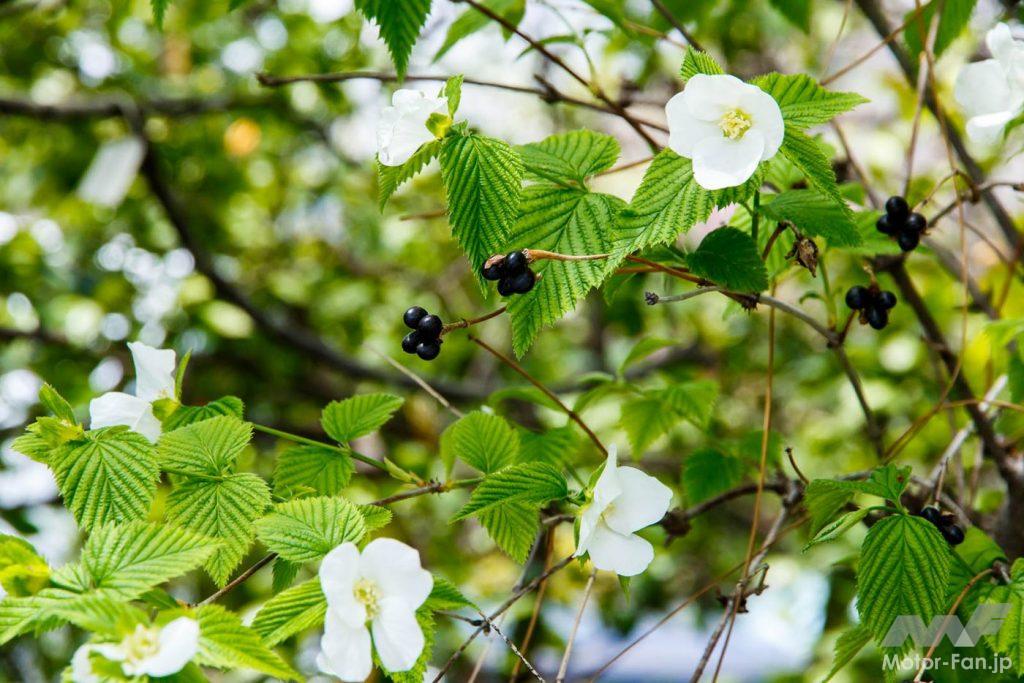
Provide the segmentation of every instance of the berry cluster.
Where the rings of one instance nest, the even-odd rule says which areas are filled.
[[[961,544],[965,539],[965,531],[956,524],[954,515],[948,513],[944,514],[939,511],[939,509],[933,506],[924,507],[918,514],[938,528],[946,541],[951,545],[955,546]]]
[[[897,297],[890,291],[881,291],[875,284],[868,288],[858,285],[849,289],[845,298],[847,306],[853,310],[860,311],[860,322],[869,324],[874,329],[881,330],[889,323],[889,312],[897,303]]]
[[[879,218],[876,224],[878,230],[887,235],[894,236],[901,250],[905,252],[911,251],[918,246],[922,234],[927,227],[927,221],[922,214],[915,212],[910,212],[910,208],[904,197],[894,196],[887,200],[885,206],[886,214]]]
[[[501,296],[508,296],[514,294],[524,294],[532,290],[536,281],[536,275],[529,267],[529,262],[526,255],[523,251],[514,251],[503,257],[495,257],[484,263],[481,269],[481,274],[485,279],[498,282],[497,289]]]
[[[440,337],[443,329],[443,323],[439,317],[428,313],[423,307],[413,306],[404,313],[403,322],[414,331],[405,336],[402,341],[402,348],[406,353],[414,354],[427,361],[432,360],[439,355],[442,342]]]

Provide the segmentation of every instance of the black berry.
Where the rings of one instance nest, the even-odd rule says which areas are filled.
[[[887,310],[874,306],[872,306],[865,309],[865,317],[869,325],[876,330],[882,330],[888,323],[888,314]]]
[[[536,275],[529,268],[509,279],[509,286],[513,293],[524,294],[528,292],[533,288],[536,281]]]
[[[892,196],[886,201],[885,208],[887,214],[893,222],[898,224],[906,219],[909,213],[909,205],[903,197],[897,196]]]
[[[879,232],[888,235],[894,234],[895,230],[888,215],[882,215],[876,222],[876,227]]]
[[[498,281],[497,290],[500,295],[504,297],[509,296],[515,292],[512,288],[512,278],[506,277]]]
[[[405,325],[410,328],[415,330],[423,317],[427,315],[427,311],[423,308],[418,306],[412,306],[404,313],[403,320]]]
[[[418,324],[417,329],[424,341],[434,340],[440,337],[443,326],[441,319],[437,315],[428,314],[421,318]]]
[[[951,545],[955,546],[961,544],[965,539],[965,533],[962,528],[955,524],[950,524],[950,525],[940,527],[940,531],[947,542]]]
[[[504,265],[505,275],[510,277],[518,274],[524,270],[528,266],[526,255],[521,251],[517,251],[507,254],[504,260]]]
[[[497,263],[490,266],[485,266],[481,268],[481,273],[483,278],[490,281],[496,281],[502,278],[504,270],[501,263]]]
[[[441,342],[439,339],[431,342],[422,342],[417,345],[415,352],[421,359],[428,361],[435,359],[440,354],[440,348]]]
[[[919,233],[925,230],[927,226],[927,221],[922,214],[915,212],[910,214],[906,220],[905,225],[906,229]]]
[[[902,251],[906,252],[911,251],[918,246],[920,239],[920,233],[905,229],[898,233],[897,238],[897,243]]]
[[[850,288],[847,293],[845,299],[847,306],[854,310],[860,310],[866,307],[869,302],[869,291],[864,287],[859,285]]]
[[[418,331],[413,331],[405,336],[402,341],[402,347],[403,351],[409,354],[415,353],[417,347],[421,341],[421,337]]]
[[[879,306],[887,310],[893,308],[897,302],[897,298],[892,292],[886,291],[881,291],[876,300]]]
[[[937,527],[940,526],[942,516],[938,508],[931,506],[927,506],[920,511],[919,515],[926,520]]]

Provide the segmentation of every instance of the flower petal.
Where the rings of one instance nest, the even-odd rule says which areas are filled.
[[[605,512],[604,520],[611,529],[622,534],[630,534],[659,521],[667,511],[673,492],[658,480],[634,467],[623,466],[618,468],[618,474],[623,493],[616,499],[614,506]]]
[[[763,136],[763,148],[760,159],[767,160],[775,156],[782,144],[785,132],[782,112],[777,102],[773,97],[756,86],[745,84],[746,88],[743,92],[739,108],[751,118],[752,127],[743,138],[745,138],[755,131]]]
[[[100,653],[98,646],[87,643],[79,647],[74,654],[71,663],[71,679],[72,683],[99,683],[100,677],[94,672],[92,662],[90,658],[94,652]]]
[[[154,677],[163,677],[176,673],[185,667],[195,655],[198,649],[199,627],[197,620],[187,617],[181,617],[170,622],[161,629],[158,637],[159,643],[157,653],[136,663],[134,667],[136,675],[146,675]]]
[[[708,190],[715,190],[740,185],[750,178],[761,160],[764,147],[764,138],[757,130],[751,129],[741,138],[734,140],[723,136],[715,138],[706,138],[695,147],[693,159],[694,178],[701,187]]]
[[[1022,103],[1021,93],[1011,86],[1002,67],[996,60],[986,60],[965,65],[958,74],[954,89],[954,97],[969,117],[1010,111],[1018,109]]]
[[[613,530],[604,524],[600,524],[592,538],[589,553],[590,559],[597,569],[612,571],[622,576],[633,576],[644,571],[653,559],[653,547],[649,542],[634,534],[624,535]]]
[[[132,354],[136,372],[136,383],[135,396],[149,402],[162,398],[175,398],[175,354],[173,350],[156,349],[140,342],[129,342],[128,346]]]
[[[587,552],[590,541],[603,513],[621,493],[621,487],[618,478],[617,455],[617,446],[613,443],[608,449],[608,453],[604,467],[594,487],[590,503],[585,506],[580,516],[580,524],[577,548],[574,556],[581,556]]]
[[[719,136],[723,134],[717,122],[720,118],[712,122],[699,119],[692,115],[686,101],[688,96],[686,90],[672,97],[666,105],[666,115],[670,133],[668,147],[677,154],[686,158],[692,158],[692,152],[695,145],[706,137]]]
[[[724,113],[739,106],[743,95],[750,86],[734,76],[726,74],[712,75],[696,74],[687,81],[684,92],[687,96],[685,100],[691,115],[696,119],[717,124]]]
[[[1015,112],[998,112],[990,114],[972,117],[967,121],[966,132],[971,139],[981,144],[993,144],[998,141],[1005,127],[1015,116]]]
[[[421,146],[434,139],[434,135],[426,126],[429,117],[434,113],[447,114],[447,98],[428,97],[425,93],[416,90],[400,89],[393,94],[393,106],[383,109],[377,127],[378,159],[383,166],[400,166],[410,159]]]
[[[370,634],[365,625],[353,627],[346,623],[329,609],[325,621],[324,634],[321,639],[321,651],[317,657],[317,666],[319,670],[349,683],[362,683],[373,671]]]
[[[401,599],[390,598],[382,601],[380,613],[372,621],[373,642],[383,667],[390,672],[407,671],[413,667],[421,654],[425,645],[425,637],[415,617],[415,612]]]
[[[354,597],[354,585],[359,578],[360,556],[358,549],[354,543],[346,542],[332,549],[323,559],[318,573],[322,589],[326,598],[329,610],[351,627],[358,627],[364,625],[367,619],[365,606]]]
[[[399,598],[412,610],[418,608],[428,598],[433,586],[433,576],[422,568],[419,553],[416,549],[399,541],[388,538],[377,538],[369,543],[363,550],[360,560],[360,575],[375,582],[382,592],[384,598]]]
[[[150,402],[122,392],[109,392],[91,400],[90,405],[90,429],[124,425],[155,443],[162,432],[161,422],[155,417]]]

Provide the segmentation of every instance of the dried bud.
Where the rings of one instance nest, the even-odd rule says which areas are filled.
[[[818,263],[819,253],[819,249],[814,241],[806,237],[800,236],[794,243],[792,248],[786,255],[786,259],[794,259],[802,267],[806,269],[811,273],[812,277],[816,277],[816,271]]]

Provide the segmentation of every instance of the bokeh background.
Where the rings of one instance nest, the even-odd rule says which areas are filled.
[[[465,409],[484,404],[527,426],[559,426],[565,422],[516,376],[458,332],[450,336],[438,361],[426,364],[400,354],[401,311],[416,303],[451,320],[484,314],[500,304],[482,297],[447,225],[436,165],[398,193],[385,213],[378,211],[374,165],[376,119],[396,86],[370,79],[264,88],[255,75],[393,70],[376,29],[354,12],[351,0],[253,0],[230,12],[226,2],[175,1],[159,30],[146,0],[0,0],[0,440],[0,532],[22,534],[55,565],[76,557],[80,538],[47,469],[10,449],[10,442],[36,413],[39,383],[50,381],[84,414],[90,397],[131,383],[126,340],[193,351],[184,398],[195,405],[230,393],[243,399],[250,419],[316,437],[320,408],[329,401],[369,389],[396,391],[409,399],[397,420],[358,448],[436,477],[438,435],[453,418],[434,399],[407,383],[379,354],[395,356]],[[716,380],[720,394],[708,434],[682,422],[634,457],[678,492],[685,454],[710,445],[755,461],[749,438],[760,426],[767,352],[765,311],[746,313],[711,295],[681,305],[648,307],[642,292],[675,293],[679,284],[651,275],[627,279],[608,294],[594,293],[571,315],[541,335],[522,363],[532,374],[573,402],[599,373],[613,374],[640,339],[665,339],[663,348],[627,370],[628,379],[587,395],[583,417],[608,441],[627,447],[620,410],[636,392],[691,378]],[[770,555],[769,587],[737,621],[720,679],[735,681],[820,680],[831,664],[831,644],[852,615],[852,557],[863,530],[841,543],[800,554],[805,532],[797,531]],[[746,77],[774,69],[822,77],[861,56],[880,39],[858,9],[840,1],[664,0],[731,72]],[[528,0],[521,26],[647,118],[661,122],[664,102],[681,87],[677,75],[686,43],[645,0],[618,3],[634,27],[626,31],[578,0]],[[601,575],[574,649],[573,675],[591,671],[703,584],[743,558],[752,502],[742,498],[696,520],[689,534],[672,542],[625,596],[614,577]],[[776,352],[774,447],[791,446],[802,469],[812,478],[862,470],[875,462],[855,397],[837,363],[814,333],[780,316]],[[885,332],[854,326],[847,348],[891,440],[934,404],[946,381],[908,309],[897,307]],[[390,533],[418,546],[429,569],[452,580],[481,605],[500,604],[521,572],[474,524],[447,524],[464,493],[398,503]],[[840,119],[842,130],[880,197],[901,189],[916,97],[884,48],[830,87],[860,92],[872,101]],[[490,25],[435,57],[464,5],[438,0],[410,65],[410,74],[452,74],[533,88],[539,76],[580,99],[589,95],[515,38]],[[650,150],[621,120],[527,95],[466,85],[460,114],[482,132],[519,144],[582,126],[609,133],[621,140],[623,163],[644,159]],[[621,660],[602,680],[664,681],[688,677],[722,611],[712,591]],[[63,629],[0,648],[0,681],[51,681],[65,667],[82,634]],[[539,668],[554,673],[587,575],[573,566],[550,582],[533,652]],[[909,270],[950,339],[961,346],[960,287],[926,247],[910,258]],[[942,98],[958,122],[950,88],[960,66],[981,54],[983,31],[1014,13],[1014,4],[980,0],[967,32],[943,55],[936,73]],[[971,274],[986,290],[1002,287],[1008,250],[982,207],[966,207]],[[923,115],[910,198],[921,198],[948,174],[945,147],[934,119]],[[142,151],[121,111],[129,111],[159,151],[164,186],[174,194],[190,230],[183,236],[140,171]],[[968,312],[964,373],[980,388],[1002,367],[984,316]],[[961,423],[956,415],[934,418],[900,456],[925,475]],[[821,277],[787,268],[776,293],[824,322],[831,320]],[[481,680],[506,680],[512,661],[500,640],[480,639],[449,677],[460,682],[483,657]],[[1013,138],[999,149],[970,148],[994,179],[1024,179]],[[868,278],[856,253],[825,256],[832,291],[840,293]],[[250,613],[270,594],[268,570],[229,596],[229,605]],[[644,173],[644,165],[598,178],[595,187],[628,200]],[[394,486],[361,469],[349,495],[360,503],[388,494]],[[284,644],[312,681],[318,636],[312,633]],[[442,623],[434,661],[441,664],[469,631],[465,623]],[[250,467],[270,477],[276,444],[259,438],[246,455]],[[932,240],[955,253],[961,248],[957,222],[948,218],[933,227]],[[499,317],[476,330],[497,348],[510,348],[507,320]],[[996,509],[1002,490],[985,472],[975,504],[981,512]],[[522,636],[533,602],[526,598],[505,622],[505,632]],[[875,680],[878,662],[867,656],[838,680]],[[732,215],[727,209],[679,241],[687,249]],[[173,588],[185,600],[209,593],[213,587],[200,577]],[[834,129],[819,133],[836,148],[840,178],[854,179]],[[1015,276],[1002,315],[1012,321],[1024,313]],[[893,26],[914,4],[902,0],[881,3]],[[601,460],[581,439],[577,463],[585,474]],[[563,525],[554,538],[559,554],[572,551],[571,527]],[[1015,216],[1022,209],[1018,194],[1006,187],[999,194]],[[946,182],[928,208],[943,206],[954,194]],[[969,478],[976,444],[969,440],[963,452]],[[1004,416],[1003,433],[1019,433],[1014,416]],[[807,6],[809,19],[803,28],[791,19]],[[767,501],[766,525],[778,503]],[[215,680],[253,680],[241,673]]]

